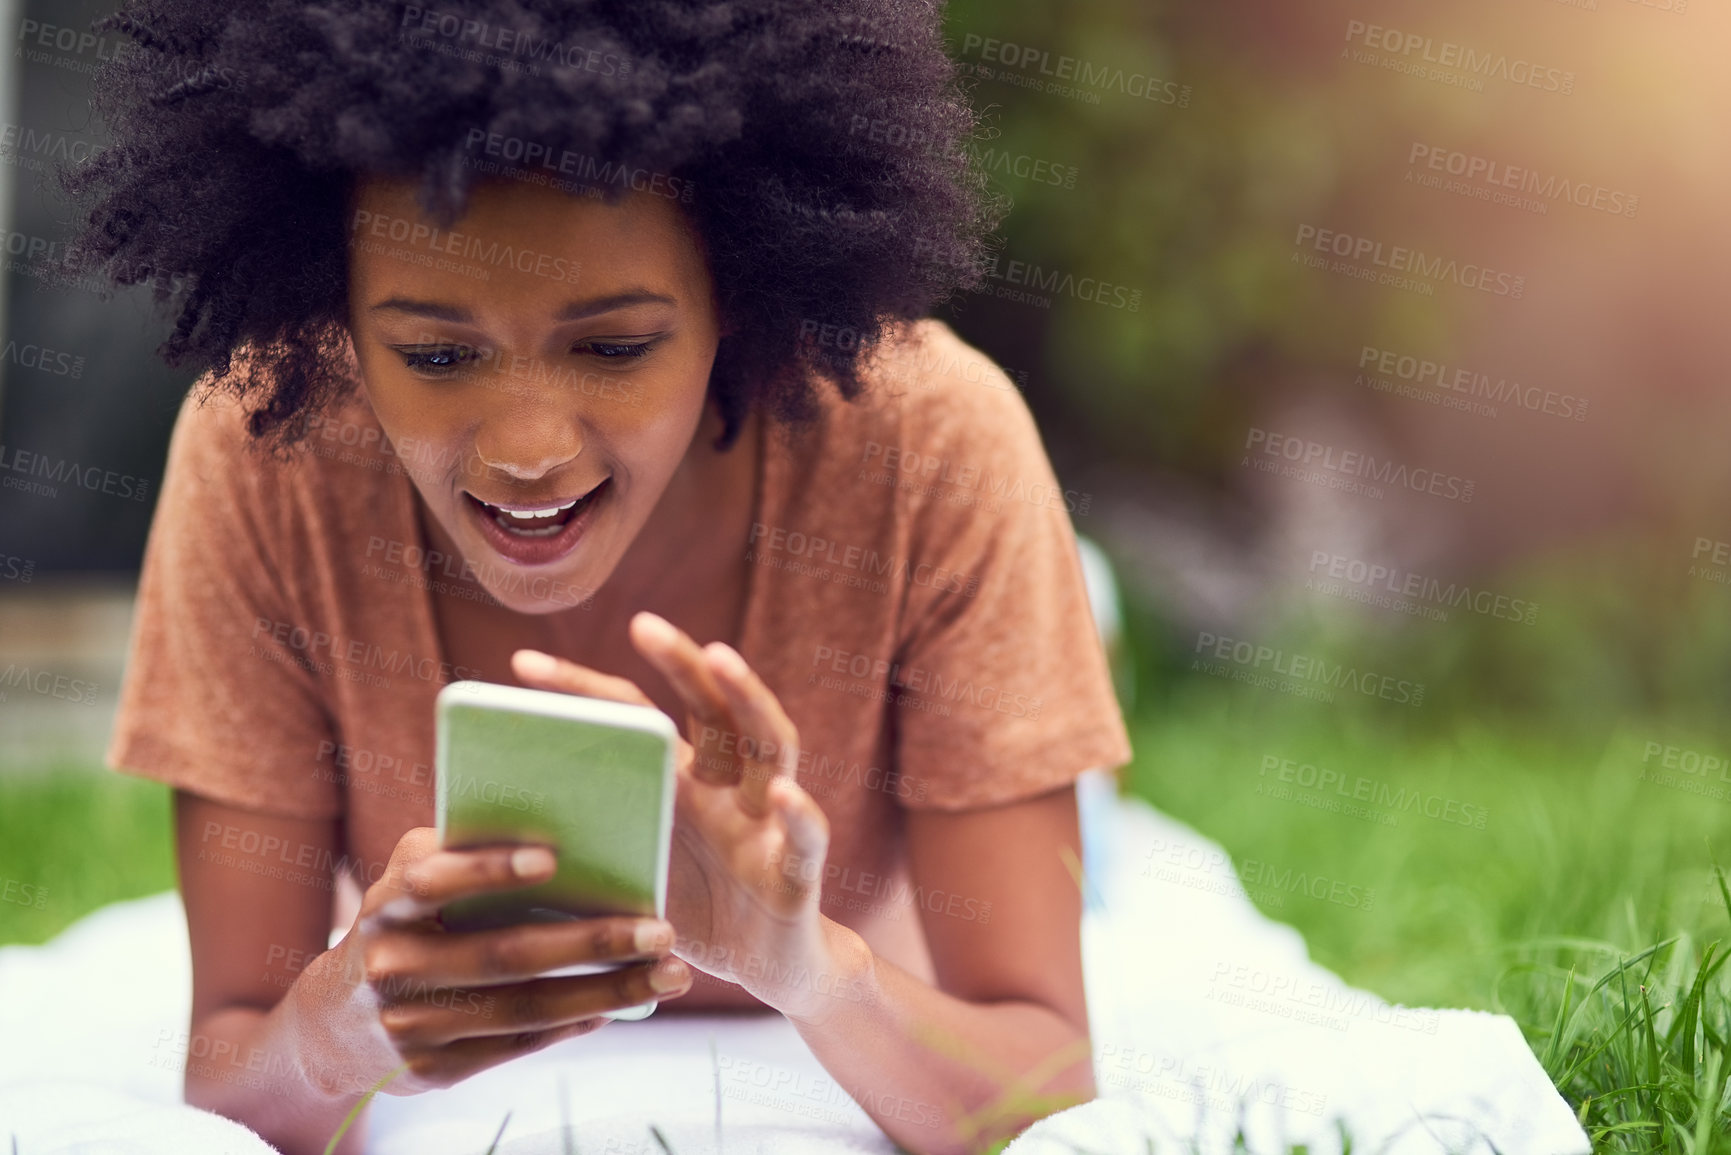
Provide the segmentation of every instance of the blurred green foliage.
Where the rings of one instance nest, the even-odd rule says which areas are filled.
[[[1224,468],[1250,398],[1271,383],[1272,369],[1320,363],[1370,333],[1431,331],[1449,322],[1436,303],[1394,293],[1367,300],[1343,285],[1324,284],[1290,259],[1293,229],[1340,195],[1343,141],[1373,137],[1389,102],[1360,99],[1319,77],[1291,83],[1197,19],[1175,22],[1168,6],[1084,0],[1062,5],[1002,5],[983,0],[956,0],[946,8],[946,37],[985,127],[972,150],[990,184],[1012,200],[999,257],[1141,290],[1136,309],[1058,296],[1049,310],[975,295],[951,306],[952,319],[965,336],[1007,359],[1034,350],[1029,396],[1045,427],[1067,430],[1093,454],[1208,478]],[[1081,89],[1099,102],[1046,91],[1045,74],[1070,74],[1084,66],[1107,79]],[[1014,175],[1019,157],[1076,170],[1074,183]],[[1155,97],[1129,95],[1148,84]]]

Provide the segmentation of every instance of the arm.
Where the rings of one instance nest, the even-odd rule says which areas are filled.
[[[550,850],[507,847],[442,852],[432,827],[409,829],[365,894],[351,931],[336,947],[326,950],[334,893],[332,864],[341,863],[337,823],[262,815],[176,791],[177,845],[193,960],[193,1010],[184,1052],[186,1102],[241,1121],[289,1155],[322,1153],[356,1102],[383,1079],[385,1094],[407,1094],[452,1084],[478,1071],[605,1025],[604,1012],[681,994],[690,986],[689,967],[665,957],[673,945],[673,928],[661,920],[608,917],[459,934],[443,932],[434,918],[439,907],[457,897],[542,882],[555,870]],[[620,964],[609,974],[538,979],[547,971],[583,961]],[[364,1117],[345,1134],[339,1152],[358,1155],[364,1144]]]
[[[1095,1097],[1079,942],[1081,891],[1061,857],[1063,847],[1080,856],[1075,792],[1069,786],[1022,802],[961,812],[910,811],[906,822],[911,872],[922,893],[961,896],[960,913],[991,903],[989,921],[920,906],[939,986],[935,989],[888,961],[877,959],[857,934],[827,919],[833,969],[850,987],[857,981],[865,997],[827,1000],[814,1017],[793,1021],[822,1063],[893,1139],[917,1155],[946,1155],[980,1150],[1054,1111]]]
[[[303,973],[317,978],[330,965],[325,953],[334,895],[327,865],[339,854],[336,822],[287,818],[249,812],[179,790],[175,792],[177,855],[193,959],[193,1004],[185,1055],[185,1094],[187,1103],[245,1122],[272,1144],[289,1151],[321,1151],[359,1096],[338,1080],[323,1087],[303,1069],[301,1031],[318,1018],[299,1006],[313,983],[301,983]],[[360,1152],[364,1127],[353,1127],[338,1150],[348,1155]],[[303,871],[307,878],[290,879],[282,858],[319,864]]]
[[[1073,787],[1055,790],[1028,801],[961,812],[917,811],[907,814],[913,877],[927,895],[939,889],[973,901],[974,919],[921,909],[941,991],[876,956],[861,937],[820,913],[821,886],[829,839],[827,817],[795,781],[799,736],[774,695],[734,650],[720,642],[701,647],[665,620],[644,612],[632,620],[633,643],[666,676],[691,710],[687,729],[698,744],[681,741],[668,914],[680,935],[674,952],[702,971],[739,985],[792,1020],[827,1069],[890,1136],[919,1155],[971,1152],[1094,1093],[1079,943],[1081,896],[1063,853],[1077,853],[1079,834]],[[653,705],[634,683],[548,655],[518,650],[513,665],[520,679],[542,688]],[[989,901],[990,919],[977,917]]]

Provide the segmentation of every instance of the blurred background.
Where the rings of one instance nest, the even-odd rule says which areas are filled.
[[[1135,0],[951,0],[946,35],[987,127],[973,145],[982,173],[1012,201],[995,277],[941,314],[1023,386],[1082,533],[1113,561],[1125,606],[1116,675],[1137,751],[1126,785],[1276,875],[1249,891],[1267,913],[1303,929],[1318,960],[1393,1001],[1504,1007],[1508,973],[1532,943],[1565,935],[1633,948],[1678,931],[1715,935],[1726,925],[1710,870],[1731,828],[1731,378],[1731,328],[1716,314],[1731,298],[1731,84],[1721,62],[1731,15],[1699,0],[1222,1],[1187,6]],[[173,885],[164,791],[99,770],[124,657],[131,596],[173,416],[189,380],[166,372],[151,352],[165,331],[143,298],[44,282],[29,258],[70,231],[43,183],[47,165],[94,144],[86,77],[114,38],[87,45],[41,27],[84,29],[107,5],[81,0],[0,4],[16,51],[0,54],[0,206],[7,238],[0,414],[0,691],[0,877],[35,886],[45,902],[0,902],[0,941],[41,941],[99,903]],[[137,485],[32,491],[15,463],[19,450],[109,470]],[[1376,895],[1353,906],[1284,882],[1293,870]],[[104,852],[86,863],[57,849],[71,832],[98,832]],[[86,687],[38,692],[22,668]]]

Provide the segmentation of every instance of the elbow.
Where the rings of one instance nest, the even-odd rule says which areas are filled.
[[[1015,1137],[1047,1117],[1094,1100],[1098,1095],[1090,1060],[1083,1060],[1032,1089],[1024,1085],[1005,1087],[982,1101],[964,1105],[959,1112],[948,1112],[922,1135],[904,1133],[893,1138],[912,1155],[982,1155],[995,1145]]]

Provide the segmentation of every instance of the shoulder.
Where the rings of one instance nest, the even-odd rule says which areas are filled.
[[[356,390],[306,417],[306,434],[286,451],[276,452],[249,432],[250,401],[212,384],[208,376],[199,380],[183,401],[170,442],[155,534],[185,531],[206,542],[246,542],[259,560],[339,556],[355,534],[379,533],[378,523],[411,506],[396,491],[408,484],[403,461],[384,436],[369,403]]]
[[[851,403],[831,395],[824,417],[833,434],[863,442],[861,461],[916,476],[923,471],[940,472],[943,466],[926,459],[935,454],[940,462],[959,454],[967,459],[951,461],[955,469],[984,469],[1044,455],[1037,427],[1017,384],[1003,367],[939,319],[927,318],[893,330],[870,356],[862,374],[866,390]]]
[[[357,389],[336,399],[321,410],[303,415],[305,432],[299,441],[279,452],[251,434],[248,425],[251,402],[222,387],[207,374],[194,383],[180,406],[170,444],[169,461],[182,470],[212,475],[241,491],[322,490],[359,500],[366,485],[358,479],[402,472],[396,456],[364,397]]]

